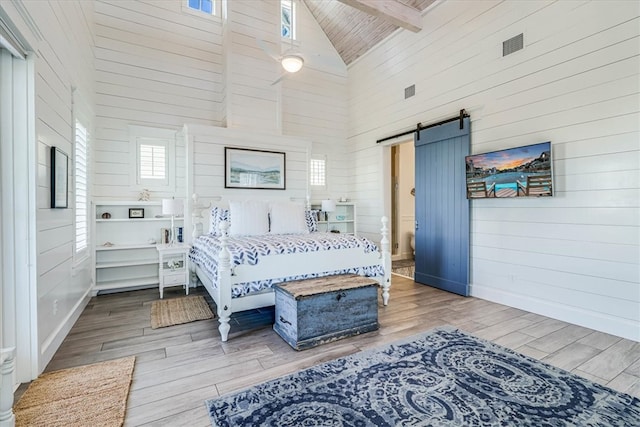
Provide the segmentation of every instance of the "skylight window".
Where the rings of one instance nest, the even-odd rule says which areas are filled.
[[[201,11],[210,15],[214,13],[214,0],[187,0],[189,8]]]
[[[294,27],[295,20],[294,9],[294,5],[292,0],[281,0],[281,36],[284,38],[291,39],[295,40],[295,25]]]

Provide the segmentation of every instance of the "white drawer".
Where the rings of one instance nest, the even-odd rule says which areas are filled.
[[[187,281],[186,274],[184,273],[180,273],[178,274],[170,274],[164,275],[162,279],[163,281],[164,286],[170,285],[185,284]]]

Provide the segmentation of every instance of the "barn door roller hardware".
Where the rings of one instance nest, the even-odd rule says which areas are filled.
[[[417,123],[416,128],[412,130],[403,132],[390,136],[377,140],[376,143],[380,143],[389,140],[414,133],[418,134],[418,141],[419,139],[419,132],[425,129],[437,126],[454,121],[459,120],[460,129],[464,129],[464,118],[469,118],[469,116],[464,109],[460,109],[459,115],[451,118],[434,123],[423,126],[421,122]]]

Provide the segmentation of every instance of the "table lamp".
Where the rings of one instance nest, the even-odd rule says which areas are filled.
[[[322,211],[325,212],[325,221],[328,221],[328,213],[331,212],[335,211],[336,207],[336,203],[335,201],[330,199],[325,199],[327,200],[322,200]]]

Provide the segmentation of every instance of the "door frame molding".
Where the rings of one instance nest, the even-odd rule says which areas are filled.
[[[29,53],[25,59],[16,58],[5,51],[1,54],[2,66],[10,69],[2,88],[12,94],[11,100],[1,99],[3,112],[3,132],[0,136],[1,161],[3,165],[0,180],[3,201],[1,207],[0,226],[3,230],[1,271],[2,313],[3,332],[1,346],[15,348],[15,360],[13,380],[14,386],[30,381],[38,376],[39,370],[38,364],[37,303],[37,271],[36,267],[37,253],[37,227],[36,223],[37,189],[36,171],[38,167],[35,130],[35,71],[34,56]]]

